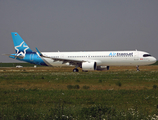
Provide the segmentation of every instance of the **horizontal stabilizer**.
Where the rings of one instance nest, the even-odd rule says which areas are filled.
[[[18,56],[14,54],[3,54],[1,55],[6,55],[6,56],[18,58],[23,59],[25,57],[21,55],[22,56]]]

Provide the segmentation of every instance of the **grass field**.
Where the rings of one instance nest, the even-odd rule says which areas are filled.
[[[141,66],[140,68],[141,72],[137,72],[135,67],[111,67],[109,71],[101,71],[72,73],[72,67],[63,68],[57,67],[53,68],[49,67],[43,67],[35,68],[31,67],[17,68],[0,68],[0,119],[9,119],[29,119],[27,120],[36,119],[54,119],[71,120],[75,119],[79,120],[92,119],[98,120],[99,119],[113,120],[118,119],[127,120],[154,119],[158,118],[158,68],[157,64],[152,66]]]

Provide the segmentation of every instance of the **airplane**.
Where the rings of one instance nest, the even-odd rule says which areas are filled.
[[[16,54],[3,54],[8,56],[11,58],[22,61],[27,62],[33,64],[47,66],[74,66],[73,72],[79,72],[78,67],[82,68],[82,71],[92,71],[96,70],[100,71],[105,70],[109,70],[110,67],[108,66],[136,66],[138,72],[139,70],[139,66],[144,65],[148,65],[152,64],[156,62],[156,58],[152,56],[148,53],[143,51],[136,51],[138,50],[132,51],[91,51],[65,52],[40,52],[36,47],[37,52],[32,51],[22,38],[20,36],[17,32],[13,32],[11,33],[15,49]]]

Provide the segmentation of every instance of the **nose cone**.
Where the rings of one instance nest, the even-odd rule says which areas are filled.
[[[154,57],[152,57],[150,61],[152,62],[153,65],[156,61],[156,58]]]

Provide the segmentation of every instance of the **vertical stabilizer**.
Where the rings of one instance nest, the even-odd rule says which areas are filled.
[[[17,32],[13,32],[11,33],[14,45],[16,53],[19,55],[21,55],[25,56],[26,53],[32,53],[33,52],[25,42],[20,36]]]

